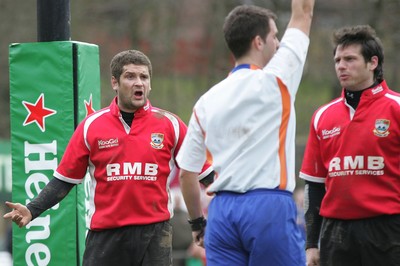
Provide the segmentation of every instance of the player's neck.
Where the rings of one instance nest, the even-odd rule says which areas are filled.
[[[241,65],[245,65],[245,64],[257,66],[259,68],[263,68],[264,66],[260,59],[258,58],[254,58],[250,56],[245,56],[236,60],[235,65],[235,67]]]

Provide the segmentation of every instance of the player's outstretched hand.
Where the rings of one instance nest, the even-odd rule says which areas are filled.
[[[4,203],[13,210],[3,215],[4,220],[5,219],[10,219],[17,224],[20,228],[27,225],[32,219],[32,217],[31,213],[27,207],[19,203],[15,203],[9,202],[8,201]]]

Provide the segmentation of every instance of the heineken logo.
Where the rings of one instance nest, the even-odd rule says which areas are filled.
[[[22,101],[23,105],[28,112],[24,122],[23,121],[23,126],[27,126],[33,123],[37,123],[36,124],[42,132],[46,132],[46,123],[45,119],[57,113],[57,111],[49,108],[45,107],[45,98],[44,93],[41,93],[35,103],[31,103],[27,101]],[[93,108],[92,95],[91,93],[90,96],[89,101],[84,100],[84,104],[86,112],[86,116],[87,116],[95,112],[95,109]]]
[[[28,114],[24,122],[23,121],[23,126],[26,126],[35,122],[42,132],[45,132],[45,119],[48,117],[53,115],[57,113],[57,111],[45,107],[45,103],[44,94],[42,93],[39,97],[34,104],[26,101],[22,101],[22,103],[28,112]]]
[[[24,187],[27,198],[26,203],[37,196],[40,192],[42,187],[47,184],[52,177],[52,173],[56,169],[58,164],[57,151],[57,141],[54,140],[48,143],[41,143],[37,144],[24,141],[24,172],[26,173]],[[25,237],[27,248],[25,253],[25,257],[27,265],[49,265],[51,258],[51,253],[50,248],[45,242],[51,236],[51,228],[52,216],[48,214],[36,218],[26,226],[27,231]],[[50,208],[53,210],[57,210],[60,206],[59,203]]]
[[[89,102],[85,100],[84,101],[86,112],[86,116],[87,116],[95,112],[95,111],[92,104],[93,104],[92,101],[92,94],[90,94]]]
[[[97,45],[76,42],[60,41],[62,42],[24,43],[11,44],[9,52],[10,82],[10,109],[11,143],[12,201],[27,204],[34,199],[51,179],[78,123],[94,112],[99,107],[100,97],[99,54]],[[81,265],[85,243],[86,231],[93,213],[89,207],[94,203],[90,193],[93,186],[90,182],[90,178],[85,178],[84,186],[77,186],[61,202],[39,216],[24,228],[13,230],[13,262],[15,266],[38,265],[55,265],[60,266]],[[108,141],[110,137],[103,140]]]

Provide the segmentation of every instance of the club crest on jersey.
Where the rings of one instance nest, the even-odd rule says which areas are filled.
[[[373,131],[374,134],[379,137],[384,137],[388,136],[390,132],[389,133],[390,120],[384,119],[377,119],[375,122],[375,127]]]
[[[163,142],[164,138],[164,134],[160,133],[152,133],[151,136],[151,141],[150,143],[153,148],[158,149],[162,149],[164,147]]]

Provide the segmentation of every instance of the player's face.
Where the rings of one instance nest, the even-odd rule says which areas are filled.
[[[143,65],[138,65],[130,64],[123,67],[123,71],[118,82],[113,76],[111,81],[113,89],[117,92],[118,101],[118,105],[121,110],[127,112],[134,112],[145,105],[147,101],[149,93],[151,89],[150,84],[150,76],[148,67]]]
[[[365,62],[365,60],[361,53],[361,45],[357,44],[354,44],[343,47],[339,45],[336,50],[334,58],[336,74],[342,87],[347,89],[351,91],[359,91],[364,89],[372,85],[374,80],[374,74],[373,72],[377,65],[377,57],[373,57],[370,62]]]
[[[270,30],[265,40],[265,44],[263,53],[264,57],[265,65],[267,64],[276,52],[279,46],[279,40],[277,36],[278,30],[276,24],[274,20],[270,19],[269,24]]]

